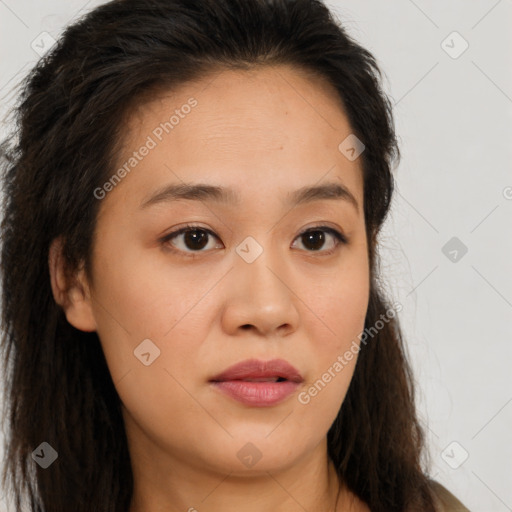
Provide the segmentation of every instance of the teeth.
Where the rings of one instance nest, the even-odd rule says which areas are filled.
[[[278,377],[273,377],[271,378],[267,378],[249,379],[243,379],[244,381],[249,382],[276,382],[278,381]]]

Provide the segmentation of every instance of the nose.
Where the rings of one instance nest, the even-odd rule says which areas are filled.
[[[295,331],[299,323],[298,298],[290,282],[293,278],[291,270],[286,268],[285,261],[277,255],[272,255],[269,250],[265,250],[253,261],[249,263],[240,256],[235,256],[234,267],[229,274],[229,282],[225,282],[226,290],[226,299],[222,317],[222,324],[224,331],[232,335],[239,335],[244,332],[251,331],[261,336],[273,336],[284,337]]]

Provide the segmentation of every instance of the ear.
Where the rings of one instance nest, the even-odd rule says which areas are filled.
[[[95,332],[97,328],[91,305],[91,298],[89,286],[83,268],[79,270],[71,277],[67,271],[65,259],[62,253],[63,243],[61,236],[53,240],[50,247],[48,260],[51,284],[53,295],[55,300],[62,308],[69,323],[77,329],[87,332]]]

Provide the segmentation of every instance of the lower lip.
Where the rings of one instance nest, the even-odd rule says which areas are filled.
[[[213,382],[213,385],[222,392],[240,402],[247,405],[255,407],[266,407],[276,405],[284,400],[294,393],[300,384],[291,381],[273,382],[252,382],[237,380],[230,381]]]

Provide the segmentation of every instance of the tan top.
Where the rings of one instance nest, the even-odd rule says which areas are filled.
[[[436,506],[439,510],[439,512],[470,512],[468,508],[463,505],[460,501],[443,486],[438,482],[431,480],[430,482],[436,498]]]

